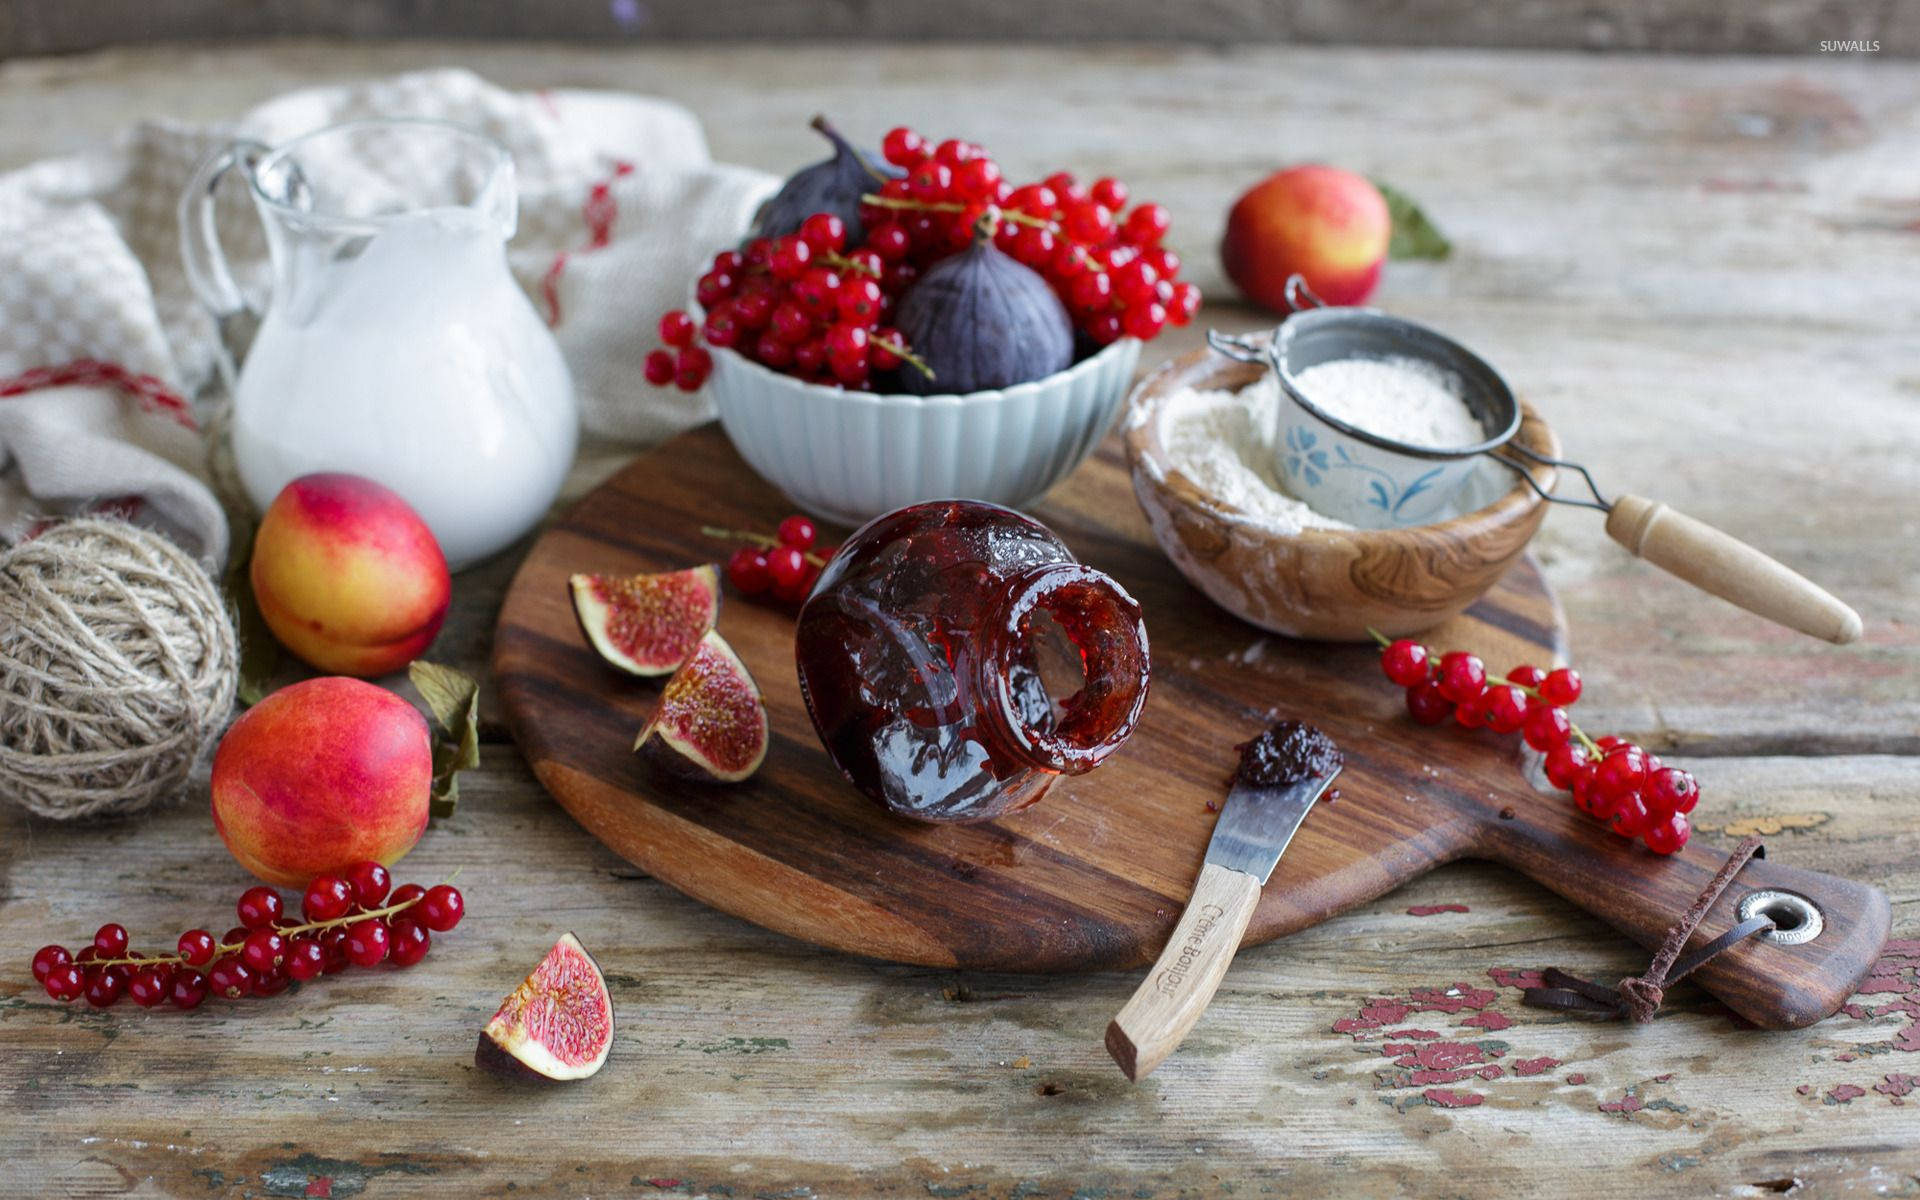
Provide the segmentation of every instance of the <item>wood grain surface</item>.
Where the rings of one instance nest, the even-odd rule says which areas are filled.
[[[0,64],[0,169],[101,144],[142,116],[217,120],[292,86],[456,63],[515,87],[598,86],[657,92],[699,113],[718,158],[783,171],[819,154],[798,121],[818,109],[875,132],[899,120],[978,137],[1018,171],[1114,172],[1174,211],[1177,246],[1208,295],[1208,323],[1251,331],[1265,318],[1233,304],[1210,251],[1231,198],[1274,165],[1315,157],[1356,167],[1408,189],[1455,241],[1451,262],[1390,265],[1378,302],[1453,333],[1488,356],[1614,487],[1654,495],[1764,548],[1860,607],[1864,641],[1838,649],[1774,629],[1629,558],[1587,513],[1550,512],[1532,548],[1566,611],[1588,725],[1645,741],[1703,780],[1698,839],[1721,846],[1759,829],[1781,860],[1875,884],[1893,901],[1895,941],[1841,1014],[1801,1031],[1758,1034],[1689,984],[1649,1027],[1599,1026],[1519,1006],[1517,985],[1549,964],[1608,980],[1645,967],[1647,950],[1507,868],[1449,864],[1347,914],[1239,954],[1202,1026],[1144,1087],[1125,1083],[1094,1038],[1139,981],[1136,973],[1021,975],[894,965],[815,948],[693,902],[601,846],[552,801],[505,738],[494,688],[482,766],[406,865],[424,881],[460,868],[471,914],[411,973],[357,972],[261,1005],[102,1013],[45,1002],[23,974],[34,948],[123,917],[143,943],[215,919],[250,878],[221,851],[198,790],[173,809],[83,830],[0,814],[0,1197],[270,1197],[948,1197],[977,1200],[1290,1195],[1658,1197],[1895,1194],[1920,1188],[1914,1121],[1920,1045],[1920,592],[1914,585],[1912,496],[1920,493],[1920,289],[1920,67],[1870,56],[1765,60],[1288,48],[385,44],[293,41],[214,49],[170,46]],[[604,964],[622,1021],[610,1066],[588,1085],[537,1094],[501,1088],[472,1071],[474,1033],[563,928],[573,928]],[[515,555],[463,572],[434,658],[481,671]],[[568,486],[577,498],[626,464],[631,447],[588,445]],[[1197,332],[1156,341],[1150,360],[1194,349]]]
[[[647,872],[733,915],[834,949],[922,965],[1005,971],[1086,970],[1140,965],[1159,955],[1191,893],[1238,745],[1277,719],[1307,720],[1328,732],[1347,758],[1335,802],[1322,801],[1293,841],[1246,927],[1253,945],[1339,914],[1455,857],[1490,857],[1522,871],[1651,947],[1724,860],[1700,843],[1666,860],[1612,836],[1575,811],[1566,795],[1533,789],[1521,774],[1517,738],[1414,725],[1370,648],[1265,638],[1200,598],[1125,509],[1132,484],[1113,440],[1033,510],[1083,561],[1110,574],[1142,604],[1154,654],[1149,702],[1129,743],[1093,773],[1057,780],[1039,805],[991,822],[933,825],[899,820],[855,793],[821,749],[798,690],[790,612],[733,598],[718,627],[761,685],[774,741],[757,776],[731,788],[685,782],[650,768],[630,748],[658,693],[605,665],[578,630],[566,582],[571,575],[671,572],[721,557],[728,547],[701,533],[701,526],[770,531],[792,505],[742,462],[717,425],[704,426],[646,453],[560,518],[529,551],[502,607],[492,668],[517,743],[554,796],[594,835]],[[1699,971],[1697,980],[1745,1018],[1770,1029],[1809,1025],[1840,1008],[1877,958],[1888,933],[1888,902],[1877,890],[1772,862],[1752,865],[1709,914],[1702,940],[1735,925],[1734,907],[1750,888],[1781,887],[1812,899],[1828,923],[1819,939],[1794,947],[1750,940]],[[1558,605],[1527,562],[1470,608],[1422,637],[1436,650],[1473,650],[1495,669],[1559,661],[1564,644]]]

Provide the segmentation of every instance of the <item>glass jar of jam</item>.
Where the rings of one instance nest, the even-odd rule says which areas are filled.
[[[1056,776],[1089,772],[1130,735],[1145,701],[1149,678],[1147,637],[1138,604],[1111,578],[1078,562],[1050,529],[1019,513],[979,501],[941,501],[911,506],[873,520],[850,538],[826,567],[797,621],[797,660],[803,695],[827,752],[855,787],[897,814],[927,821],[981,821],[1033,804]]]

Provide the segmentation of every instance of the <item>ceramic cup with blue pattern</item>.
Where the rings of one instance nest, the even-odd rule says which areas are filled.
[[[1215,347],[1242,359],[1257,349],[1275,372],[1288,403],[1281,407],[1276,441],[1279,477],[1290,492],[1321,513],[1369,530],[1427,524],[1444,512],[1476,468],[1476,456],[1498,449],[1514,435],[1521,421],[1518,402],[1501,376],[1479,357],[1430,328],[1370,308],[1316,307],[1290,315],[1263,346],[1239,339],[1213,338]],[[1315,365],[1342,359],[1383,359],[1393,357],[1426,359],[1460,379],[1463,399],[1485,433],[1484,440],[1470,445],[1438,449],[1408,444],[1353,426],[1318,407],[1298,384],[1298,376]]]

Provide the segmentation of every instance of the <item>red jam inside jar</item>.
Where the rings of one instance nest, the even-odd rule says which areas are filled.
[[[977,501],[942,501],[906,507],[872,521],[847,541],[826,568],[798,618],[796,654],[803,695],[823,745],[852,785],[897,814],[926,821],[984,821],[1039,800],[1055,777],[1089,772],[1123,743],[1138,721],[1149,683],[1148,645],[1139,605],[1106,575],[1079,563],[1051,530],[1021,513]]]

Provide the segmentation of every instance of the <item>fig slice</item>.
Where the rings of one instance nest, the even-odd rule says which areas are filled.
[[[535,969],[505,1000],[479,1036],[475,1065],[498,1075],[551,1081],[579,1080],[595,1074],[605,1062],[612,1044],[614,1019],[611,998],[596,962],[571,932],[564,934]]]
[[[718,568],[710,564],[676,572],[625,576],[575,574],[568,580],[576,615],[589,642],[608,663],[637,676],[657,676],[671,673],[687,661],[704,634],[714,627],[721,596]]]
[[[665,685],[658,706],[636,740],[634,751],[645,753],[669,771],[689,778],[713,782],[739,782],[751,776],[760,766],[768,749],[769,727],[763,701],[755,682],[727,642],[717,632],[708,631],[685,663]]]

